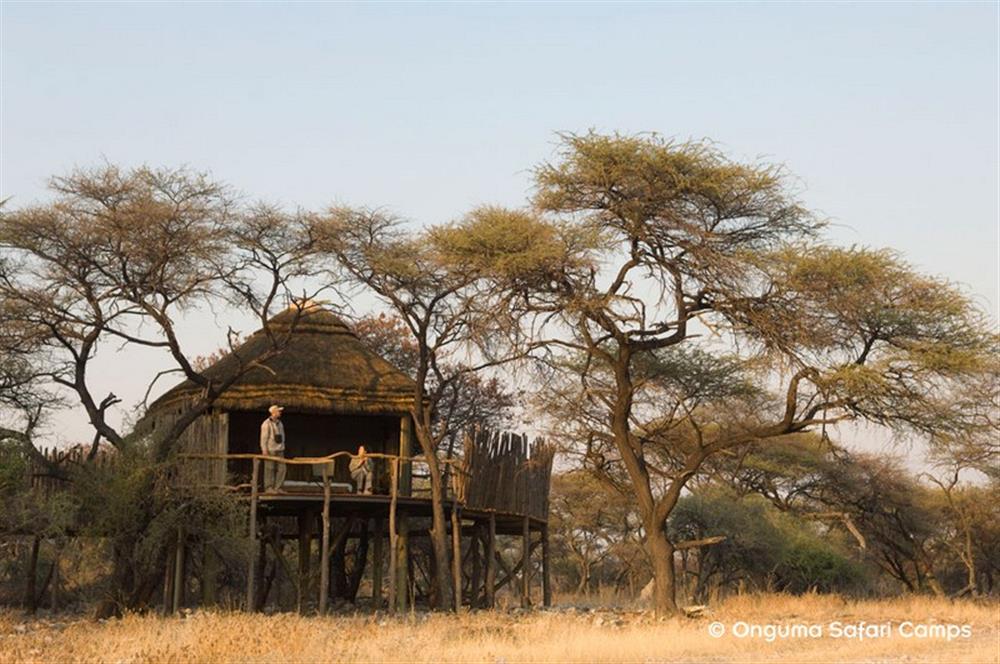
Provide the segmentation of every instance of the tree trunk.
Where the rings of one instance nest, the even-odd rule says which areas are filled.
[[[670,615],[677,612],[675,591],[674,547],[667,536],[662,525],[647,528],[647,547],[654,573],[653,607],[658,615]]]
[[[577,594],[581,594],[586,596],[589,595],[589,589],[590,573],[589,564],[586,559],[581,559],[580,563],[580,579],[577,588]]]
[[[425,579],[428,583],[427,594],[427,601],[430,609],[435,610],[442,608],[443,599],[440,595],[440,590],[436,580],[438,573],[437,560],[431,547],[427,560],[426,572]],[[418,570],[423,572],[422,560],[424,552],[422,542],[420,546],[415,547],[417,554]]]
[[[961,558],[966,567],[967,573],[967,583],[968,591],[974,597],[979,597],[979,592],[978,577],[975,562],[975,552],[972,540],[972,530],[967,521],[963,520],[964,540],[964,550]]]
[[[439,465],[431,434],[418,417],[414,417],[415,423],[414,429],[428,466],[431,484],[432,512],[432,526],[429,532],[437,572],[432,580],[435,584],[441,607],[453,607],[449,570],[450,566],[448,539],[448,524],[444,510],[444,489]]]
[[[639,507],[647,526],[647,547],[654,575],[653,607],[658,615],[673,615],[677,610],[675,597],[674,548],[665,531],[666,519],[675,504],[686,478],[674,480],[668,492],[673,498],[667,503],[658,503],[654,497],[649,476],[641,449],[634,448],[630,427],[634,390],[630,369],[632,353],[628,346],[620,346],[615,361],[614,370],[616,386],[615,399],[611,415],[611,429],[615,445],[621,455],[622,461],[628,473]]]
[[[925,555],[920,555],[920,563],[923,567],[924,574],[927,585],[936,597],[945,597],[946,595],[936,576],[936,575],[930,562]]]

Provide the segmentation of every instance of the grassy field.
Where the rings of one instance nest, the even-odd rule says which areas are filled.
[[[0,613],[0,662],[270,662],[282,661],[501,662],[739,662],[758,661],[809,662],[1000,662],[1000,604],[961,602],[923,598],[857,602],[826,596],[755,595],[730,598],[702,617],[659,620],[644,611],[558,609],[525,613],[415,614],[392,618],[382,615],[342,615],[316,619],[289,614],[263,615],[199,612],[176,618],[136,616],[100,623],[83,619],[59,622],[60,618],[29,620],[14,612]],[[720,624],[726,633],[713,637]]]

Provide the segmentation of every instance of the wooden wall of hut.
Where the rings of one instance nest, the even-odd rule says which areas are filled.
[[[179,442],[179,451],[190,454],[227,454],[229,417],[228,413],[221,412],[203,415],[196,419],[183,433]],[[226,468],[225,461],[221,459],[200,459],[195,463],[186,462],[180,466],[180,479],[182,484],[198,484],[221,485],[226,484]]]
[[[228,453],[229,421],[229,414],[224,412],[209,412],[199,417],[182,433],[176,448],[179,453],[190,454],[224,454]],[[225,485],[227,476],[226,463],[224,459],[185,459],[178,468],[178,483],[182,485]],[[150,433],[155,436],[156,432],[171,425],[182,411],[179,407],[155,416]]]

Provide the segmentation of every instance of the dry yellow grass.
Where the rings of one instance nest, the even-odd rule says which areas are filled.
[[[658,620],[644,612],[534,612],[523,615],[483,612],[469,615],[419,614],[397,617],[361,615],[314,618],[283,614],[269,616],[198,612],[181,619],[137,616],[101,623],[82,620],[66,623],[26,622],[19,613],[0,613],[0,662],[98,661],[103,662],[274,662],[278,661],[397,662],[747,662],[751,661],[818,662],[1000,662],[1000,605],[919,598],[855,602],[828,596],[759,595],[729,598],[704,618]],[[776,638],[768,642],[766,636],[739,638],[731,633],[737,623],[768,625],[822,625],[823,637]],[[970,636],[905,638],[907,620],[920,625],[969,625]],[[829,631],[836,620],[845,625],[867,624],[888,625],[888,635],[868,639],[834,638]],[[726,626],[726,634],[716,639],[708,634],[713,621]]]

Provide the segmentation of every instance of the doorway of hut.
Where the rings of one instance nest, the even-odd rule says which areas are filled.
[[[399,454],[400,416],[348,414],[326,414],[304,413],[286,409],[282,415],[286,437],[285,457],[322,457],[338,452],[356,453],[359,445],[364,445],[368,452],[387,454]],[[260,426],[268,414],[254,411],[230,411],[229,419],[228,454],[259,453]],[[388,488],[389,465],[384,459],[374,459],[374,493],[386,493]],[[289,465],[286,480],[293,482],[310,482],[316,479],[311,465]],[[248,482],[251,474],[251,461],[243,459],[229,461],[228,472],[240,482]],[[335,459],[332,481],[350,484],[349,458],[345,456]]]

